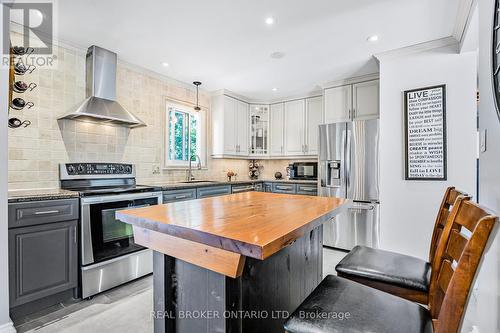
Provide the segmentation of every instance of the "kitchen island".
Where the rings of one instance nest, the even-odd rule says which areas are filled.
[[[348,208],[350,202],[345,199],[256,192],[248,192],[223,196],[120,211],[116,217],[122,221],[133,225],[135,242],[154,250],[154,304],[155,332],[279,332],[287,315],[297,307],[322,279],[322,224]]]

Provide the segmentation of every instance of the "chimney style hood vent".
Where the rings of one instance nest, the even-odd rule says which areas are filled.
[[[147,125],[133,114],[123,108],[116,100],[116,78],[117,54],[94,45],[88,48],[86,56],[86,92],[87,98],[77,109],[66,114],[58,119],[68,119],[106,123],[124,126],[131,128],[145,126]]]

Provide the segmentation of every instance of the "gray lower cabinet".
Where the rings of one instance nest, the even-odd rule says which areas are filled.
[[[272,192],[275,193],[282,193],[295,194],[296,192],[296,184],[286,183],[273,183]]]
[[[316,185],[302,184],[297,184],[297,189],[296,193],[299,194],[306,195],[317,196],[318,192],[318,189]]]
[[[222,186],[218,186],[202,187],[197,189],[197,197],[198,199],[203,198],[217,196],[229,194],[231,194],[231,185],[220,185]]]
[[[14,307],[68,290],[77,287],[78,279],[78,260],[77,253],[78,247],[77,230],[78,220],[73,220],[43,224],[36,224],[31,226],[9,229],[9,271],[10,307]]]
[[[163,203],[166,203],[180,201],[192,200],[197,198],[196,193],[196,188],[191,189],[174,190],[164,191],[163,194]]]
[[[264,183],[263,186],[263,192],[273,192],[273,184],[271,183]]]

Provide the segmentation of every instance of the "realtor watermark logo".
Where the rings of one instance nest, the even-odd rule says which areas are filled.
[[[48,55],[52,54],[54,26],[53,23],[53,2],[27,2],[17,1],[15,2],[3,2],[3,32],[2,41],[4,50],[9,50],[11,42],[10,29],[11,23],[17,23],[22,28],[22,40],[21,45],[15,45],[19,50],[24,49],[25,53],[41,55]]]

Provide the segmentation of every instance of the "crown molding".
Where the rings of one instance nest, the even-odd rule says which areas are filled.
[[[336,87],[353,84],[376,80],[380,78],[379,72],[365,75],[363,75],[350,78],[342,79],[337,80],[328,82],[321,85],[323,89],[333,88]]]
[[[295,100],[323,96],[323,90],[318,90],[312,91],[308,93],[286,96],[281,98],[266,100],[261,100],[249,98],[240,94],[231,91],[226,89],[221,89],[212,92],[211,96],[216,96],[225,95],[241,101],[250,104],[257,104],[268,105],[280,103]]]
[[[390,59],[426,51],[446,47],[456,47],[458,53],[459,42],[452,36],[434,40],[409,46],[376,54],[373,56],[380,61]]]
[[[460,49],[461,49],[467,31],[475,9],[477,5],[477,0],[460,0],[457,16],[457,18],[453,32],[452,36],[458,41]]]

